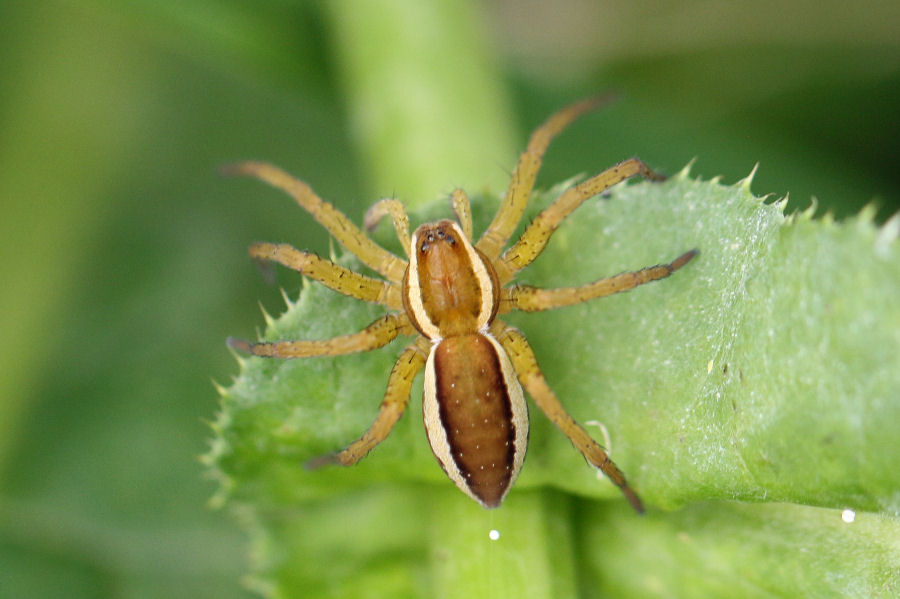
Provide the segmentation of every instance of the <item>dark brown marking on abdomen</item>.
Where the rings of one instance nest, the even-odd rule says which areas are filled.
[[[515,433],[509,396],[495,348],[488,339],[479,334],[446,337],[435,349],[436,395],[441,422],[446,433],[452,457],[472,492],[490,507],[499,505],[511,482],[515,451]]]

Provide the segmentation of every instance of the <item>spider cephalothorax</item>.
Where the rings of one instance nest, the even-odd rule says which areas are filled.
[[[486,507],[498,507],[511,487],[523,463],[528,439],[528,415],[522,387],[592,465],[600,469],[620,488],[636,511],[643,511],[642,503],[603,448],[565,411],[539,369],[533,351],[522,334],[496,317],[512,310],[535,311],[558,308],[617,293],[668,276],[696,256],[696,249],[686,252],[672,262],[620,274],[577,287],[549,289],[507,284],[540,254],[558,224],[587,199],[634,175],[662,179],[636,157],[625,161],[565,191],[534,219],[514,245],[503,251],[524,212],[544,154],[551,140],[568,124],[606,99],[600,96],[576,103],[558,112],[533,133],[527,148],[521,155],[500,208],[480,240],[473,242],[470,204],[464,192],[457,189],[451,197],[458,222],[447,220],[422,225],[410,236],[407,214],[396,199],[378,201],[365,217],[368,226],[389,214],[409,260],[405,261],[377,245],[334,206],[321,200],[308,185],[265,163],[249,162],[228,167],[227,172],[253,176],[287,192],[341,243],[385,280],[364,276],[292,246],[257,243],[249,248],[253,258],[277,261],[341,293],[385,306],[390,312],[357,333],[319,341],[249,342],[230,338],[231,346],[258,356],[288,358],[341,355],[380,348],[400,335],[415,335],[393,367],[379,412],[370,429],[341,452],[312,461],[315,465],[332,462],[351,466],[386,438],[405,409],[414,377],[424,367],[423,413],[429,444],[445,472],[461,490]]]

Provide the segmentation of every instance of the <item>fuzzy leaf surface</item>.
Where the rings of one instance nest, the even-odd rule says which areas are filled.
[[[608,198],[590,200],[559,228],[545,252],[517,280],[544,287],[580,285],[601,277],[671,260],[692,247],[701,254],[673,276],[626,293],[551,312],[512,315],[507,319],[526,334],[549,382],[571,414],[601,442],[608,433],[610,452],[654,513],[648,521],[676,522],[697,505],[716,505],[709,518],[729,519],[737,529],[753,526],[772,502],[797,504],[799,513],[838,516],[843,508],[878,514],[870,536],[893,535],[900,506],[896,423],[900,421],[900,279],[895,220],[877,229],[868,212],[839,224],[827,217],[812,220],[812,210],[785,218],[780,203],[766,203],[750,194],[747,181],[734,186],[696,181],[683,174],[664,183],[618,186]],[[354,468],[306,471],[302,462],[345,446],[367,428],[376,414],[390,368],[405,341],[399,340],[382,350],[354,356],[292,360],[241,359],[241,375],[225,393],[210,461],[223,482],[221,496],[246,510],[261,541],[257,575],[275,588],[325,588],[332,584],[384,584],[384,591],[434,597],[436,580],[447,596],[479,596],[474,575],[454,576],[454,561],[428,559],[440,540],[443,555],[454,556],[454,531],[464,540],[466,526],[435,526],[433,508],[472,501],[453,489],[430,453],[421,423],[421,379],[417,379],[407,413],[387,440]],[[553,539],[589,538],[622,500],[617,490],[588,467],[563,436],[532,406],[531,444],[522,475],[502,510],[518,513],[537,530],[524,544],[537,552]],[[265,339],[319,339],[359,330],[382,311],[309,284],[283,316],[271,321]],[[851,587],[871,591],[886,584],[900,563],[897,545],[886,536],[874,567],[846,564],[848,577],[864,577]],[[344,540],[358,566],[338,573],[313,546]],[[572,594],[551,583],[561,575],[548,565],[530,597]],[[598,551],[576,559],[582,580],[610,568]],[[490,515],[474,505],[450,510],[478,526],[492,527]],[[721,549],[725,571],[767,567]],[[673,556],[667,575],[703,562],[697,552]],[[476,231],[483,227],[497,199],[475,201]],[[414,224],[450,213],[444,203],[413,215]],[[556,189],[533,200],[532,215],[561,191]],[[862,560],[864,539],[849,536],[844,547],[855,545]],[[812,544],[814,550],[838,551],[836,543]],[[344,529],[364,512],[366,522]],[[593,506],[588,510],[571,509],[572,502]],[[645,523],[649,536],[665,534]],[[528,591],[504,585],[511,595]],[[812,563],[835,564],[837,556]],[[733,499],[750,504],[733,509]]]

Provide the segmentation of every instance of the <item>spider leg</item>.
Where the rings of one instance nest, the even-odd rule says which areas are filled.
[[[542,162],[543,156],[552,140],[566,127],[582,115],[612,100],[613,96],[608,94],[591,97],[568,106],[554,114],[537,129],[532,134],[525,150],[520,156],[512,175],[509,187],[498,211],[490,225],[476,245],[490,260],[497,259],[522,217]]]
[[[567,190],[545,209],[531,222],[517,242],[505,252],[496,266],[501,285],[511,280],[514,274],[532,262],[541,252],[560,223],[586,200],[604,191],[617,183],[636,175],[641,175],[648,179],[656,181],[663,180],[663,176],[654,172],[638,158],[630,158]]]
[[[470,201],[464,190],[458,188],[453,191],[451,198],[454,212],[461,227],[468,240],[472,240],[473,232],[473,227]]]
[[[611,295],[632,289],[640,285],[667,277],[693,259],[699,250],[693,249],[678,257],[671,263],[658,265],[631,272],[625,272],[581,286],[550,289],[545,289],[524,285],[517,285],[504,289],[501,297],[500,314],[515,309],[530,312],[560,308]]]
[[[368,277],[338,265],[315,254],[297,249],[287,244],[255,243],[250,246],[249,251],[250,256],[255,259],[277,262],[323,284],[334,291],[365,301],[384,305],[391,309],[402,309],[402,301],[399,287],[395,284]]]
[[[495,319],[491,328],[498,340],[507,352],[515,368],[520,382],[545,414],[568,438],[589,463],[603,472],[614,484],[618,486],[634,509],[639,513],[643,513],[644,509],[638,496],[628,484],[623,473],[612,461],[606,452],[565,410],[548,384],[538,365],[532,349],[521,332]]]
[[[309,185],[291,176],[277,167],[265,163],[249,161],[227,166],[222,169],[223,174],[250,176],[260,180],[291,195],[300,206],[306,210],[349,251],[357,256],[363,263],[393,282],[399,283],[402,279],[407,263],[379,246],[369,238],[340,211],[331,204],[318,197]]]
[[[359,332],[323,340],[264,342],[253,343],[242,339],[228,338],[227,344],[236,350],[263,357],[292,358],[344,355],[372,350],[385,346],[400,334],[415,334],[414,330],[403,313],[392,313],[378,319]]]
[[[423,338],[420,338],[401,353],[391,372],[384,397],[375,420],[371,426],[361,437],[339,452],[315,458],[307,463],[307,467],[314,468],[329,464],[353,465],[387,437],[405,410],[408,401],[413,380],[426,361],[427,348],[422,345]]]
[[[365,215],[364,220],[365,229],[372,232],[382,218],[388,214],[391,216],[396,235],[408,257],[411,249],[411,241],[409,227],[409,218],[402,204],[399,200],[392,198],[385,198],[372,205]]]

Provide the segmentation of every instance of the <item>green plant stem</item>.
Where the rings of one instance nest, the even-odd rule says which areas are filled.
[[[474,5],[464,0],[438,2],[352,0],[328,3],[336,47],[335,51],[354,134],[372,191],[379,196],[396,195],[408,206],[421,206],[459,186],[471,190],[506,184],[506,171],[513,163],[516,151],[500,74],[491,63]]]

